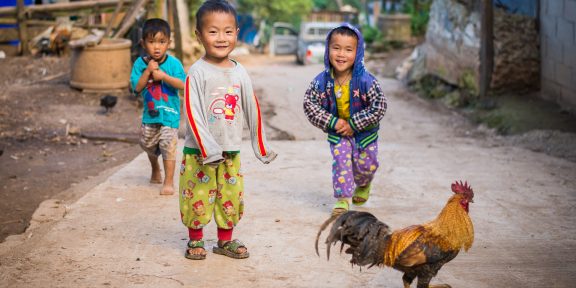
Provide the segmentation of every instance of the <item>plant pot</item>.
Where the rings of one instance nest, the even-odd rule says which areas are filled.
[[[91,47],[74,48],[72,52],[71,65],[71,77],[70,86],[79,89],[103,90],[128,88],[130,76],[132,66],[130,56],[131,41],[126,39],[103,39],[99,45]]]

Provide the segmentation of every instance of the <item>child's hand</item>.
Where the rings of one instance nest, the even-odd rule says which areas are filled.
[[[166,73],[159,69],[152,71],[152,77],[154,81],[160,81],[164,80],[167,75]]]
[[[347,121],[346,121],[342,119],[338,119],[336,125],[335,124],[335,129],[337,133],[343,136],[347,136],[347,137],[355,135],[354,134],[354,132],[352,128]]]
[[[154,60],[150,59],[148,63],[147,70],[151,73],[159,69],[159,67],[158,63]]]
[[[342,119],[338,119],[336,123],[334,128],[335,128],[336,131],[341,130],[347,122],[346,121]]]

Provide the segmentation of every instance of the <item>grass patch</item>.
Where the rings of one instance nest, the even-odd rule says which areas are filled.
[[[522,95],[503,94],[499,95],[493,95],[485,99],[480,99],[474,95],[475,87],[469,77],[461,77],[461,88],[451,85],[434,76],[427,75],[409,86],[422,97],[438,102],[446,106],[459,111],[477,124],[484,124],[489,127],[496,130],[499,134],[506,135],[522,134],[534,130],[553,130],[576,133],[576,115],[565,110],[555,103],[537,98],[533,95],[526,94]]]
[[[482,109],[481,105],[474,105],[471,113],[472,119],[479,123],[485,123],[488,127],[496,129],[500,134],[519,134],[534,130],[558,130],[564,132],[576,132],[576,116],[562,109],[557,104],[525,95],[521,96],[511,95],[502,95],[493,98],[495,105],[490,109]]]

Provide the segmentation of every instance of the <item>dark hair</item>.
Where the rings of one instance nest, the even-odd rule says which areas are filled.
[[[347,27],[340,26],[340,27],[335,28],[330,35],[330,37],[329,42],[332,38],[332,36],[336,34],[341,35],[353,37],[357,39],[358,39],[358,35],[351,29]]]
[[[202,18],[207,14],[216,12],[227,13],[233,15],[237,26],[238,26],[237,19],[237,14],[236,10],[228,1],[222,0],[206,0],[201,6],[196,13],[196,29],[200,32],[202,22]]]
[[[142,35],[142,39],[146,39],[148,37],[153,37],[158,33],[162,33],[167,36],[170,37],[171,31],[169,24],[165,20],[157,18],[152,18],[154,19],[150,19],[146,20],[143,26]]]

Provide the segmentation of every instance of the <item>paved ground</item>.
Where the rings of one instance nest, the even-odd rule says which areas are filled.
[[[141,155],[102,181],[77,202],[67,203],[51,200],[43,203],[34,216],[31,228],[23,235],[9,237],[0,247],[0,287],[226,287],[403,287],[400,273],[390,269],[359,270],[350,267],[347,256],[335,254],[330,261],[315,255],[313,245],[318,226],[328,217],[331,206],[330,171],[331,161],[327,143],[301,116],[301,97],[307,84],[320,67],[316,66],[304,68],[291,65],[274,63],[268,66],[255,67],[250,70],[257,87],[261,87],[261,102],[274,106],[269,129],[271,133],[288,133],[298,140],[271,142],[280,156],[271,164],[264,166],[255,159],[247,142],[242,151],[247,210],[234,235],[248,244],[252,256],[246,260],[234,260],[210,253],[205,261],[190,261],[183,257],[187,234],[179,220],[177,196],[161,197],[156,194],[160,187],[148,185],[148,159]],[[576,277],[576,217],[576,163],[510,146],[501,146],[466,124],[458,116],[445,113],[409,95],[393,80],[381,79],[389,97],[389,110],[384,120],[379,139],[381,167],[373,185],[374,193],[364,210],[372,212],[394,229],[429,221],[438,213],[450,196],[450,182],[462,179],[471,183],[476,195],[470,211],[476,230],[475,242],[469,253],[462,253],[443,268],[433,282],[450,284],[454,287],[572,287]],[[215,244],[215,228],[213,224],[206,229],[208,246]]]

